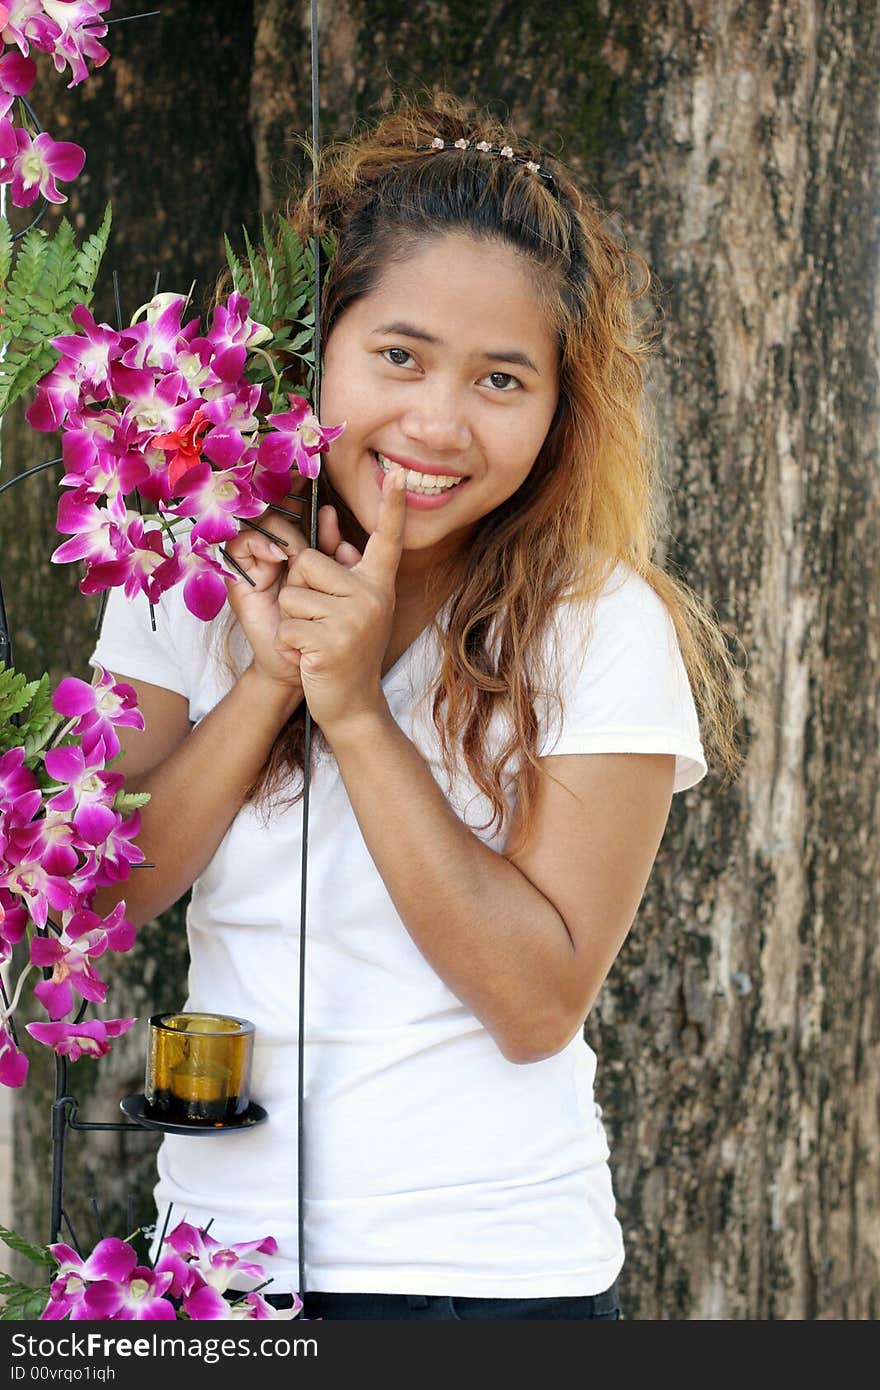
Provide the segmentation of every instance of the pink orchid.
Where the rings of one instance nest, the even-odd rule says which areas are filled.
[[[98,734],[88,750],[75,744],[49,749],[45,755],[45,765],[50,778],[63,785],[63,790],[55,793],[47,803],[48,810],[68,814],[79,837],[89,845],[101,844],[114,828],[116,814],[112,809],[112,802],[125,783],[122,774],[105,771],[107,753],[103,739]]]
[[[259,457],[264,466],[273,471],[283,468],[291,469],[295,465],[303,476],[311,478],[317,477],[320,469],[319,453],[334,439],[342,433],[344,426],[323,427],[305,399],[294,394],[289,394],[290,411],[268,415],[268,422],[276,431],[264,436],[259,445]]]
[[[70,413],[79,405],[82,382],[78,362],[68,358],[62,358],[38,384],[34,400],[25,412],[25,419],[33,429],[43,432],[52,432],[62,427]],[[0,122],[0,157],[2,157],[2,138],[3,122]]]
[[[59,683],[52,698],[52,709],[68,718],[77,717],[72,733],[81,739],[84,751],[88,752],[98,738],[102,739],[108,760],[116,757],[120,751],[120,743],[115,731],[116,727],[130,727],[142,731],[145,727],[144,717],[138,709],[136,692],[132,686],[123,682],[115,682],[111,674],[96,664],[96,680],[91,684],[74,677],[67,677]]]
[[[120,525],[116,536],[117,548],[115,558],[90,562],[90,566],[79,587],[83,594],[94,594],[111,587],[123,586],[127,597],[132,598],[143,591],[150,602],[157,603],[166,586],[161,569],[167,559],[164,543],[164,534],[160,525],[147,527],[141,516],[133,516]]]
[[[0,966],[10,959],[13,947],[22,940],[28,922],[28,914],[19,901],[4,889],[0,889]]]
[[[29,822],[36,813],[42,799],[37,780],[32,771],[25,764],[25,751],[19,745],[0,755],[0,815],[4,812],[13,816],[18,824]]]
[[[75,364],[78,380],[95,400],[104,400],[110,393],[110,362],[119,354],[121,336],[106,324],[98,325],[87,307],[80,303],[71,312],[71,321],[80,333],[58,335],[51,340],[53,346],[61,353],[63,361]]]
[[[116,1283],[104,1279],[90,1284],[83,1295],[84,1318],[100,1320],[176,1320],[175,1306],[165,1297],[170,1277],[159,1273],[145,1266],[136,1266],[127,1278]]]
[[[5,1023],[0,1023],[0,1083],[11,1088],[18,1088],[22,1086],[26,1079],[29,1067],[29,1061],[16,1045]]]
[[[264,510],[261,501],[256,498],[250,485],[250,469],[245,465],[221,471],[214,471],[209,464],[203,463],[188,471],[181,481],[179,491],[182,500],[175,510],[176,515],[198,518],[190,533],[192,544],[199,540],[214,544],[230,539],[238,534],[237,517],[247,518],[259,515]]]
[[[170,1273],[174,1290],[183,1298],[183,1311],[196,1320],[225,1320],[231,1317],[230,1304],[223,1297],[233,1279],[246,1278],[265,1279],[265,1268],[245,1257],[255,1252],[274,1254],[277,1250],[277,1243],[272,1237],[225,1246],[202,1230],[182,1221],[166,1239],[165,1245],[169,1247],[155,1267]],[[274,1316],[274,1309],[265,1315],[256,1308],[252,1311],[238,1316]]]
[[[36,65],[34,61],[15,51],[9,51],[0,58],[0,117],[5,117],[17,96],[25,95],[32,87],[36,77]]]
[[[184,603],[188,610],[203,621],[211,621],[223,606],[227,596],[226,577],[230,572],[223,567],[216,555],[216,549],[203,540],[184,534],[176,546],[172,563],[175,568],[169,570],[169,579],[174,583],[182,581]]]
[[[84,1056],[99,1058],[109,1052],[112,1039],[126,1032],[136,1022],[135,1017],[101,1021],[96,1019],[75,1023],[34,1023],[26,1025],[26,1031],[39,1042],[51,1047],[58,1056],[66,1056],[73,1062]]]
[[[215,307],[210,328],[205,338],[215,352],[210,365],[220,379],[227,382],[236,381],[240,378],[248,350],[272,338],[272,333],[270,329],[249,318],[250,300],[235,291],[229,296],[226,305],[219,304]]]
[[[49,1290],[49,1301],[39,1320],[61,1320],[69,1316],[73,1321],[86,1319],[93,1315],[83,1305],[83,1299],[89,1285],[97,1281],[106,1281],[114,1285],[129,1278],[137,1265],[137,1257],[130,1244],[115,1237],[101,1239],[85,1262],[70,1246],[63,1243],[52,1244],[47,1248],[58,1262],[59,1268]]]
[[[75,425],[73,412],[69,417],[62,441],[62,454],[66,471],[59,485],[71,488],[82,488],[98,496],[105,496],[112,501],[117,501],[145,482],[150,474],[150,468],[142,452],[128,449],[122,435],[121,418],[116,411],[105,410],[80,416],[80,426]]]
[[[70,875],[77,866],[78,856],[72,848],[67,851],[67,859],[62,861],[57,850],[48,870],[45,862],[51,848],[43,826],[37,823],[33,827],[13,832],[8,841],[4,857],[13,860],[8,868],[0,869],[0,886],[21,898],[27,906],[29,914],[38,927],[45,927],[50,907],[59,912],[76,906],[77,892],[70,880]]]
[[[30,42],[43,51],[51,51],[53,32],[56,26],[45,15],[42,0],[6,0],[3,6],[6,15],[0,36],[5,43],[16,43],[23,55],[28,56]]]
[[[72,77],[69,89],[89,76],[85,58],[91,59],[95,67],[101,67],[107,60],[110,54],[97,40],[107,34],[107,24],[100,12],[109,8],[112,0],[42,0],[43,9],[50,21],[54,21],[51,37],[51,50],[56,70],[63,73],[66,64],[70,65]]]
[[[85,559],[91,564],[116,562],[123,545],[121,529],[126,519],[124,504],[120,496],[110,498],[106,507],[98,507],[95,502],[98,495],[82,487],[63,495],[59,499],[56,530],[73,538],[56,547],[50,558],[53,564]]]
[[[280,1312],[267,1302],[263,1296],[256,1292],[251,1292],[242,1299],[232,1304],[227,1315],[228,1320],[289,1320],[300,1314],[303,1307],[303,1301],[297,1294],[293,1294],[293,1304],[290,1310]]]
[[[78,145],[68,142],[57,142],[45,131],[33,138],[22,128],[15,128],[13,132],[15,144],[14,151],[6,131],[0,137],[0,155],[4,163],[0,171],[0,183],[12,183],[12,203],[18,207],[30,206],[39,196],[56,205],[68,200],[57,188],[56,178],[67,181],[77,177],[85,161],[85,151]]]
[[[86,934],[72,942],[65,932],[58,938],[35,935],[31,943],[30,959],[33,965],[53,970],[51,977],[42,980],[34,988],[34,993],[47,1010],[50,1019],[57,1020],[70,1013],[74,1005],[74,989],[82,998],[99,1003],[105,1002],[107,986],[93,969],[90,947],[94,945],[100,953],[107,948],[100,932]]]
[[[182,295],[166,293],[157,295],[138,313],[145,312],[145,318],[121,331],[121,361],[124,366],[138,369],[151,368],[164,370],[177,369],[179,350],[197,333],[198,321],[194,320],[184,328],[181,327],[181,317],[186,301]]]
[[[114,813],[114,823],[101,844],[83,867],[76,882],[82,881],[82,892],[86,893],[93,887],[105,886],[128,878],[131,865],[142,863],[145,857],[143,851],[133,842],[140,833],[140,813],[136,811],[124,818],[120,813]]]
[[[124,426],[133,425],[144,444],[150,444],[156,434],[173,432],[190,421],[193,411],[193,404],[185,378],[178,372],[170,372],[157,378],[151,370],[128,368],[117,362],[111,365],[111,379],[114,393],[129,402],[123,412],[122,421]]]

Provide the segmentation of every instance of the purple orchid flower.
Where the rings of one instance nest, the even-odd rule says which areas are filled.
[[[147,527],[140,516],[133,516],[118,526],[116,554],[114,558],[90,562],[89,568],[79,587],[83,594],[94,594],[111,587],[123,586],[127,597],[132,598],[142,592],[146,594],[149,602],[157,603],[167,585],[163,580],[162,568],[167,560],[161,526]],[[59,547],[52,558],[58,556],[63,547]]]
[[[120,418],[116,411],[106,410],[88,415],[80,415],[80,426],[73,425],[73,415],[69,416],[62,440],[62,453],[66,470],[59,485],[71,488],[80,488],[113,501],[121,499],[148,479],[151,469],[143,454],[126,448],[117,431]]]
[[[127,1278],[116,1283],[102,1279],[89,1285],[83,1296],[84,1317],[99,1320],[176,1320],[176,1308],[165,1296],[171,1277],[144,1266],[136,1266]]]
[[[21,941],[24,935],[28,920],[28,914],[19,901],[6,891],[0,888],[0,966],[10,959],[13,947]]]
[[[0,119],[7,115],[16,97],[27,94],[35,82],[37,69],[34,61],[15,51],[9,51],[0,58]]]
[[[16,43],[22,54],[27,56],[31,42],[41,51],[51,51],[54,30],[56,26],[45,15],[42,0],[6,0],[3,7],[6,13],[0,36],[5,43]]]
[[[217,472],[206,462],[188,470],[179,483],[180,504],[174,510],[176,515],[198,518],[190,533],[191,543],[201,540],[214,545],[238,535],[237,517],[247,518],[259,515],[263,510],[263,504],[254,494],[250,484],[251,470],[245,465]]]
[[[249,317],[250,302],[246,297],[234,291],[229,297],[226,304],[215,307],[210,328],[205,339],[213,348],[212,368],[222,382],[235,382],[240,378],[244,367],[247,351],[272,338],[271,329],[257,323]]]
[[[45,755],[45,766],[50,777],[65,788],[51,797],[47,804],[48,810],[69,814],[78,836],[89,845],[100,845],[113,830],[117,813],[112,810],[113,799],[125,784],[122,774],[106,772],[107,751],[103,738],[97,733],[88,750],[75,744],[49,749]]]
[[[5,1023],[0,1023],[0,1083],[11,1088],[18,1088],[22,1086],[26,1079],[29,1067],[29,1063],[23,1052],[17,1048]]]
[[[83,1296],[91,1283],[104,1280],[114,1285],[130,1277],[137,1264],[137,1255],[128,1243],[115,1237],[101,1239],[85,1262],[69,1245],[61,1243],[52,1244],[47,1248],[58,1262],[59,1268],[50,1286],[49,1301],[39,1320],[61,1320],[69,1316],[73,1320],[83,1320],[92,1315],[83,1308]]]
[[[190,420],[194,407],[187,383],[181,373],[173,371],[157,378],[151,370],[130,368],[114,362],[111,366],[111,378],[114,393],[129,402],[123,412],[122,421],[124,428],[132,424],[144,443],[150,443],[155,435],[174,432]]]
[[[224,1320],[230,1318],[230,1306],[223,1296],[234,1278],[245,1277],[265,1280],[265,1268],[245,1257],[256,1252],[275,1254],[278,1242],[272,1237],[225,1246],[202,1230],[182,1221],[166,1238],[162,1257],[155,1267],[172,1275],[173,1287],[183,1299],[183,1311],[196,1320]]]
[[[70,1013],[74,1005],[74,989],[82,997],[92,1002],[103,1003],[107,993],[107,984],[101,980],[93,968],[90,948],[93,944],[102,952],[107,948],[100,932],[86,934],[72,942],[65,932],[58,938],[35,935],[31,943],[30,962],[39,967],[52,969],[52,977],[40,981],[34,988],[34,993],[44,1006],[53,1022]]]
[[[136,1021],[135,1017],[103,1021],[94,1019],[76,1023],[34,1023],[26,1025],[26,1031],[39,1042],[51,1047],[58,1056],[66,1056],[73,1062],[84,1056],[99,1058],[109,1052],[112,1039],[125,1033]]]
[[[140,833],[141,823],[140,813],[136,811],[124,818],[120,813],[114,813],[114,823],[103,842],[88,859],[76,881],[82,880],[84,894],[92,887],[106,886],[128,878],[131,864],[143,863],[145,857],[143,851],[133,842]]]
[[[0,870],[0,886],[19,897],[26,903],[30,917],[38,927],[46,927],[50,907],[58,912],[74,908],[77,900],[77,892],[69,877],[78,864],[78,856],[72,848],[68,849],[66,858],[62,858],[62,851],[50,843],[44,826],[38,823],[31,827],[13,832],[9,837],[4,857],[13,859],[10,867]],[[48,857],[52,867],[48,869],[45,861]]]
[[[251,1292],[242,1299],[232,1304],[227,1315],[228,1320],[288,1320],[297,1316],[302,1312],[303,1302],[298,1294],[293,1294],[293,1304],[290,1310],[279,1311],[269,1304],[263,1296],[256,1292]]]
[[[52,52],[56,71],[62,72],[68,63],[73,77],[67,88],[75,86],[89,76],[85,58],[90,59],[96,68],[107,62],[110,53],[97,41],[106,35],[108,27],[100,12],[110,8],[111,0],[42,0],[42,6],[49,20],[54,22],[51,34],[51,46],[46,49]]]
[[[62,360],[76,364],[78,380],[95,400],[102,400],[111,394],[110,377],[110,363],[118,356],[120,348],[120,335],[107,324],[98,325],[87,307],[81,304],[74,307],[71,313],[71,320],[75,327],[81,329],[80,333],[59,335],[51,340],[52,344],[62,355]]]
[[[95,502],[98,495],[84,488],[78,488],[73,492],[62,494],[59,500],[56,524],[57,530],[72,537],[57,547],[50,558],[53,563],[63,563],[81,559],[87,560],[91,564],[116,562],[123,545],[120,528],[125,524],[126,515],[121,496],[110,498],[106,507],[98,507]]]
[[[60,360],[50,372],[39,381],[34,400],[25,412],[25,417],[29,425],[37,431],[50,432],[61,429],[69,414],[79,406],[81,384],[78,364],[67,358]],[[3,123],[0,121],[0,139],[2,139]]]
[[[278,1245],[274,1237],[266,1237],[251,1241],[225,1245],[202,1229],[182,1221],[166,1238],[166,1243],[182,1258],[193,1261],[207,1282],[222,1292],[228,1288],[234,1272],[258,1278],[265,1278],[265,1270],[259,1265],[242,1262],[242,1257],[254,1253],[277,1254]]]
[[[305,399],[294,394],[289,394],[290,411],[268,415],[268,423],[274,427],[274,432],[265,435],[259,445],[260,462],[272,472],[296,466],[300,473],[309,478],[317,478],[320,468],[320,452],[344,431],[345,424],[329,427],[322,426]]]
[[[140,370],[146,368],[166,370],[176,369],[179,351],[193,336],[198,327],[197,319],[182,329],[181,319],[186,301],[183,295],[164,293],[155,296],[138,314],[145,312],[144,320],[134,322],[121,332],[121,361],[124,366]]]
[[[115,682],[111,674],[96,664],[96,679],[92,685],[75,677],[64,678],[57,687],[52,698],[52,709],[68,718],[78,718],[72,732],[81,739],[84,751],[89,752],[98,738],[102,738],[108,760],[116,757],[120,751],[120,744],[115,729],[119,727],[130,727],[142,731],[145,727],[144,717],[137,707],[137,696],[133,687],[123,682]]]
[[[0,183],[12,183],[12,203],[18,207],[30,206],[39,196],[54,204],[64,203],[68,199],[58,190],[56,178],[68,182],[79,175],[85,161],[85,151],[78,145],[68,142],[57,142],[45,131],[33,138],[22,128],[12,128],[7,121],[0,124],[7,126],[6,130],[0,129],[0,158],[4,162],[0,172]],[[13,147],[10,130],[15,143]]]
[[[42,797],[37,780],[32,771],[25,766],[25,751],[21,746],[10,749],[0,756],[0,813],[5,812],[13,817],[18,824],[29,822],[39,807]]]

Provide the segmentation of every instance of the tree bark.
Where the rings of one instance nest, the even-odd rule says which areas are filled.
[[[880,541],[877,462],[878,214],[878,13],[855,0],[688,3],[547,0],[541,5],[328,0],[320,6],[323,139],[341,135],[388,104],[396,89],[447,88],[497,107],[580,173],[655,274],[664,333],[651,384],[664,443],[669,512],[664,559],[712,605],[741,653],[740,697],[749,755],[738,784],[723,791],[717,774],[675,801],[669,827],[633,931],[586,1027],[599,1056],[598,1083],[628,1254],[622,1284],[628,1317],[675,1319],[874,1318],[880,1305],[878,1057],[878,737]],[[154,222],[163,217],[162,262],[176,286],[217,264],[219,230],[283,203],[309,131],[308,8],[301,0],[260,0],[229,8],[215,25],[206,6],[164,4],[158,70],[148,60],[152,20],[120,31],[106,75],[88,83],[96,121],[107,108],[99,80],[128,92],[103,149],[79,126],[92,163],[90,223],[112,184],[117,188],[117,230],[139,286],[158,262]],[[19,634],[34,666],[77,667],[87,646],[83,602],[67,589],[76,637],[57,633],[58,598],[44,598],[46,510],[14,524],[21,570]],[[49,100],[72,113],[79,96],[54,90]],[[140,161],[123,154],[130,119]],[[191,127],[192,112],[210,112],[209,130]],[[200,159],[201,170],[199,198],[186,197]]]

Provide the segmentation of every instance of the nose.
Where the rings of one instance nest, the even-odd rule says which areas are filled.
[[[434,453],[464,452],[471,444],[472,434],[464,403],[458,390],[439,379],[420,383],[417,399],[412,399],[400,422],[402,432],[406,438]]]

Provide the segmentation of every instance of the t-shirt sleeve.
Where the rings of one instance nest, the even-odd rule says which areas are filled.
[[[128,600],[121,587],[109,590],[99,638],[90,660],[91,665],[99,664],[119,676],[137,679],[175,692],[188,698],[191,692],[187,664],[183,655],[186,649],[182,634],[171,632],[170,611],[175,597],[173,593],[166,594],[154,608],[156,631],[152,629],[149,604],[144,593]]]
[[[674,792],[681,792],[698,783],[707,773],[696,708],[674,627],[666,607],[650,585],[629,568],[618,566],[602,593],[591,605],[578,599],[561,605],[556,631],[561,661],[561,717],[548,719],[538,756],[615,752],[666,753],[676,755]]]

